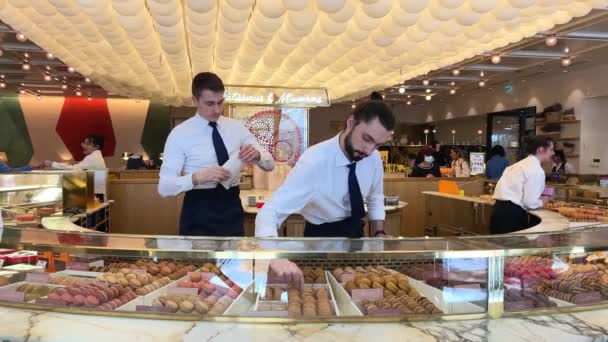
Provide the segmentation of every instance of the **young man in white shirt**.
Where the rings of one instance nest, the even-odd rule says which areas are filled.
[[[383,166],[377,147],[389,139],[395,124],[395,119],[390,108],[381,101],[374,100],[358,105],[346,121],[346,129],[338,135],[308,149],[301,157],[283,185],[276,191],[258,214],[256,220],[256,237],[277,237],[277,230],[285,219],[292,213],[300,213],[306,221],[304,237],[337,237],[360,238],[364,236],[363,229],[365,212],[363,198],[367,199],[368,213],[373,236],[384,236],[384,223]]]
[[[494,196],[496,202],[493,208],[490,223],[490,233],[495,234],[505,234],[528,228],[529,224],[529,216],[527,210],[531,210],[541,208],[549,201],[549,197],[542,196],[545,185],[545,173],[541,164],[551,161],[554,154],[554,143],[551,138],[544,136],[537,136],[528,141],[528,157],[506,168],[495,189]]]
[[[271,171],[274,167],[274,160],[270,153],[260,146],[254,136],[239,122],[233,119],[223,116],[225,87],[221,79],[213,73],[203,72],[195,76],[192,82],[193,103],[198,107],[196,114],[172,130],[165,144],[158,188],[159,194],[164,197],[175,196],[185,191],[180,222],[180,235],[219,236],[244,236],[244,212],[241,204],[238,174],[240,170],[233,170],[234,175],[227,169],[222,166],[230,159],[238,158],[244,163],[255,163],[265,171]],[[220,183],[234,178],[227,189]]]
[[[44,161],[44,166],[56,169],[105,169],[106,165],[101,151],[104,145],[104,138],[99,135],[88,135],[81,144],[85,157],[78,163],[73,165],[59,162],[53,162],[48,160]]]

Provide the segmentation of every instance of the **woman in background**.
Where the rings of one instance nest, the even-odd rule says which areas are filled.
[[[413,177],[425,177],[429,178],[436,177],[441,177],[439,166],[435,161],[433,155],[436,152],[430,148],[423,148],[419,153],[417,159],[419,161],[414,167],[410,176]]]
[[[85,156],[81,162],[73,165],[46,160],[44,163],[46,167],[50,167],[56,169],[105,169],[106,165],[101,150],[104,145],[104,139],[102,136],[94,135],[88,135],[81,144]]]
[[[451,164],[452,172],[452,177],[470,177],[470,170],[468,162],[464,159],[464,155],[463,151],[459,148],[453,147],[450,152],[450,156],[452,160]]]
[[[575,172],[573,165],[567,162],[565,154],[563,150],[555,150],[555,153],[553,157],[552,173],[570,174],[574,174]]]
[[[506,155],[505,149],[500,145],[495,145],[492,149],[490,154],[490,158],[486,165],[486,174],[489,179],[498,180],[502,175],[504,171],[509,165],[509,160],[505,157]]]

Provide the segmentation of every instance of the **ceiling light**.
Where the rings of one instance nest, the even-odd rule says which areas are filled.
[[[425,90],[427,94],[431,93],[431,89],[428,88]]]
[[[453,134],[456,134],[456,130],[452,129],[454,130],[451,130],[452,135]]]
[[[0,82],[0,88],[6,88],[6,83],[4,82]]]
[[[484,133],[483,132],[482,130],[478,130],[478,132],[476,132],[480,135]]]
[[[85,78],[85,82],[87,83],[91,83],[91,79],[89,78]]]
[[[431,95],[426,95],[425,99],[428,101],[431,101],[432,97]]]
[[[567,54],[571,53],[570,52],[570,49],[567,45],[565,48],[564,46],[563,52]]]
[[[26,63],[25,63],[23,64],[22,65],[22,69],[27,71],[28,70],[32,69],[31,68],[30,64]]]
[[[550,47],[555,46],[557,43],[557,37],[554,35],[548,35],[545,40],[545,44]]]
[[[30,58],[29,53],[28,54],[27,52],[23,54],[25,58],[29,58],[29,56]]]
[[[16,39],[21,42],[23,42],[27,41],[27,37],[21,33],[17,33],[16,35]]]
[[[50,60],[54,59],[54,55],[52,53],[48,52],[47,51],[46,58]]]
[[[485,77],[485,74],[483,70],[480,72],[480,77]]]
[[[455,81],[453,81],[451,82],[450,83],[451,86],[455,86]]]
[[[0,78],[4,79],[6,77],[4,76],[6,75],[2,74],[1,73]]]
[[[424,86],[428,86],[430,83],[431,82],[427,79],[424,79],[426,80],[422,80],[424,81],[422,82]]]
[[[76,70],[72,67],[68,67],[67,71],[70,73],[74,73],[75,71]]]
[[[135,98],[135,102],[138,103],[141,101],[138,97],[136,100]]]
[[[400,87],[399,89],[399,93],[402,94],[406,93],[405,92],[405,88],[404,87]]]
[[[450,94],[453,95],[457,92],[456,91],[455,89],[450,89]]]
[[[92,97],[90,96],[88,96],[87,99],[88,101],[92,101]]]
[[[429,134],[430,133],[429,129],[424,129],[423,133],[424,131],[424,134]]]
[[[434,129],[433,128],[432,133],[437,133],[437,131],[438,130]]]
[[[491,57],[491,60],[493,64],[499,64],[501,61],[501,56],[497,54]]]
[[[383,94],[382,93],[382,97],[384,100],[386,96]]]
[[[37,95],[37,100],[41,100],[41,96],[39,95]]]
[[[64,91],[65,90],[69,87],[65,84],[62,84],[61,87]]]
[[[454,69],[453,71],[452,69],[452,73],[455,77],[456,76],[460,75],[460,70],[458,69]]]
[[[478,84],[480,88],[481,87],[485,87],[486,84],[484,80],[480,80]]]
[[[352,104],[351,107],[352,108],[354,109],[356,106],[355,104]]]
[[[410,105],[413,103],[410,101],[405,102],[408,104],[406,105]]]
[[[26,91],[22,89],[18,92],[23,95],[24,93],[25,95]]]
[[[411,95],[408,94],[407,97],[409,100],[411,97]]]
[[[51,69],[51,67],[47,65],[45,68],[46,70],[50,71]]]
[[[76,93],[76,96],[81,96],[82,94],[82,92],[80,91],[76,91],[75,95]]]
[[[46,74],[44,76],[44,80],[48,82],[49,82],[53,79],[52,78],[50,75]]]
[[[567,57],[563,57],[565,58],[562,58],[561,63],[562,66],[566,67],[571,65],[571,58]]]

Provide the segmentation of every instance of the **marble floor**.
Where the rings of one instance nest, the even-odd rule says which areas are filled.
[[[476,320],[445,322],[379,323],[357,324],[259,324],[176,321],[133,319],[28,311],[0,307],[0,341],[59,341],[63,342],[104,341],[120,342],[147,341],[211,341],[215,342],[230,341],[358,341],[367,342],[379,339],[386,341],[452,341],[456,342],[499,341],[559,342],[608,341],[608,310],[589,311],[581,313],[544,316],[533,316],[522,318],[507,318],[496,320]]]

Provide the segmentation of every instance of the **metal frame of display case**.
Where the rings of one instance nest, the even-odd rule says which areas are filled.
[[[81,313],[110,316],[150,318],[180,320],[202,320],[224,322],[283,323],[306,322],[390,322],[432,320],[450,320],[496,318],[514,316],[571,312],[608,308],[608,303],[540,309],[511,311],[504,311],[503,275],[506,257],[515,256],[565,254],[608,250],[608,244],[602,242],[608,237],[608,229],[598,226],[562,233],[529,234],[490,236],[436,238],[401,238],[381,239],[369,238],[354,240],[336,238],[322,239],[301,238],[295,239],[215,238],[172,236],[156,236],[86,233],[8,228],[0,229],[0,247],[78,254],[95,254],[103,256],[210,260],[215,259],[267,260],[282,258],[294,260],[316,260],[339,261],[346,258],[350,261],[443,259],[458,258],[487,258],[487,311],[482,313],[402,316],[390,317],[351,316],[314,318],[207,316],[191,314],[172,314],[141,312],[109,311],[69,307],[56,307],[27,303],[0,302],[0,305],[17,308],[70,313]],[[66,238],[79,238],[77,242],[70,243]],[[176,248],[163,248],[159,246],[173,244]],[[293,247],[299,244],[301,249]],[[402,249],[407,246],[415,248]]]

